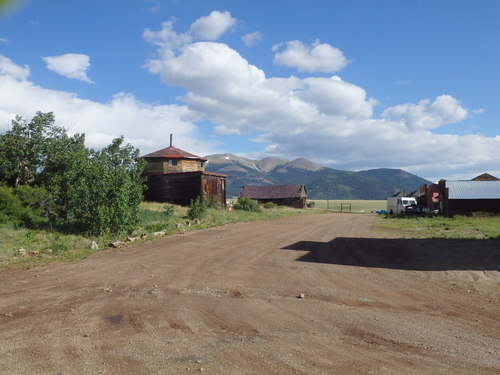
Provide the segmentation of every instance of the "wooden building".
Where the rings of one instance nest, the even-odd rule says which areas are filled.
[[[440,209],[442,214],[449,216],[460,214],[469,214],[473,212],[479,212],[500,213],[500,180],[439,180],[439,187]]]
[[[304,185],[281,185],[259,186],[250,186],[246,185],[241,189],[240,196],[250,198],[260,203],[272,202],[278,205],[288,206],[296,208],[305,208],[307,204],[307,192]]]
[[[439,205],[440,201],[439,194],[439,184],[424,184],[416,191],[415,195],[417,203],[420,207],[425,208],[426,211],[439,211]]]
[[[499,180],[498,178],[487,173],[484,173],[472,179],[472,181],[494,181]]]
[[[215,200],[220,206],[226,206],[226,175],[204,171],[208,160],[172,146],[172,139],[171,137],[169,147],[157,151],[143,156],[147,163],[143,174],[147,179],[147,189],[145,193],[145,199],[149,201],[165,202],[182,205],[189,205],[191,201],[197,197],[201,197],[210,200]]]

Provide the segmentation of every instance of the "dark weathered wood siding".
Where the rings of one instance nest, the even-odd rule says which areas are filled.
[[[198,197],[202,197],[208,199],[215,199],[219,205],[226,206],[226,180],[225,176],[209,174],[198,171],[199,172],[153,174],[147,176],[147,189],[145,193],[145,199],[149,201],[165,202],[182,205],[189,205],[191,201]]]
[[[268,202],[272,202],[280,206],[287,206],[295,208],[305,208],[307,204],[307,199],[304,197],[300,198],[286,198],[278,199],[280,198],[262,199],[258,199],[257,202],[263,204]]]
[[[307,204],[307,193],[304,185],[294,185],[278,185],[256,186],[244,186],[240,193],[240,197],[247,197],[255,200],[259,203],[263,203],[272,202],[278,205],[294,207],[295,208],[305,208]]]

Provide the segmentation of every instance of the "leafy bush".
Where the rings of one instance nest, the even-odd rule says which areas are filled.
[[[191,202],[188,210],[187,213],[188,218],[192,220],[197,219],[201,219],[206,215],[208,207],[207,200],[202,198],[198,196],[195,200],[191,200]]]
[[[61,223],[67,227],[74,227],[88,233],[95,234],[130,232],[138,222],[139,205],[142,200],[144,185],[142,174],[145,162],[139,156],[139,151],[129,145],[123,145],[123,137],[113,140],[111,144],[99,152],[86,148],[84,135],[77,134],[70,136],[64,128],[56,126],[53,113],[39,113],[29,122],[18,116],[12,123],[11,129],[0,135],[0,180],[14,187],[20,187],[18,194],[23,206],[29,207],[30,213],[21,210],[14,216],[21,218],[20,212],[25,212],[24,219],[30,223],[36,223],[41,220],[50,217],[54,223]],[[40,190],[33,196],[34,191],[29,190],[28,186],[43,186],[50,194]],[[6,201],[4,205],[11,205],[15,203]],[[2,218],[8,215],[4,211]]]
[[[314,201],[310,201],[307,203],[307,207],[310,208],[311,208],[315,207],[315,203]]]
[[[261,212],[261,209],[257,202],[247,197],[239,197],[237,201],[234,205],[233,208],[236,210],[246,211],[255,212]]]
[[[5,186],[0,185],[0,222],[15,221],[19,220],[19,216],[23,210],[23,207],[20,200],[13,193],[13,189]]]
[[[50,203],[50,196],[45,189],[38,188],[34,188],[27,186],[20,186],[14,189],[6,186],[0,186],[0,222],[10,222],[16,225],[21,225],[29,227],[39,227],[48,223],[48,214],[41,209]]]
[[[263,204],[263,207],[266,209],[271,209],[276,208],[279,206],[276,203],[272,202],[267,202]]]
[[[125,233],[133,230],[139,219],[139,205],[142,200],[144,188],[142,176],[143,163],[139,158],[138,150],[129,145],[122,146],[123,138],[117,138],[107,147],[100,151],[82,149],[74,154],[73,162],[77,160],[64,173],[55,172],[51,175],[47,185],[53,192],[58,206],[58,216],[65,220],[66,224],[73,224],[82,230],[95,235],[107,233]]]
[[[220,208],[218,201],[216,198],[212,197],[207,202],[207,206],[208,208],[212,208],[217,209],[215,208]]]
[[[174,216],[175,212],[175,208],[173,205],[167,204],[162,208],[164,209],[163,214],[165,218],[165,219],[169,220],[170,219]]]

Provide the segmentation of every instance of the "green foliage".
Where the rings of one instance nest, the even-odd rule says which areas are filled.
[[[207,207],[209,208],[213,208],[215,209],[220,208],[218,201],[215,197],[213,197],[207,200]]]
[[[309,208],[313,208],[315,207],[315,203],[314,201],[311,201],[307,202],[307,207]]]
[[[84,136],[77,134],[73,136],[69,136],[64,128],[54,125],[55,117],[51,112],[47,113],[38,112],[30,122],[18,116],[12,122],[10,130],[0,136],[0,179],[11,186],[28,185],[33,185],[39,182],[48,172],[65,167],[68,162],[68,156],[72,154],[74,147],[83,148]]]
[[[49,207],[51,203],[49,194],[44,188],[34,188],[27,186],[20,186],[14,189],[6,186],[0,185],[0,222],[10,222],[16,225],[20,225],[33,228],[40,227],[48,224]]]
[[[172,218],[174,216],[175,212],[175,206],[174,206],[170,204],[166,204],[163,208],[163,214],[165,219],[168,220]]]
[[[11,188],[4,186],[0,185],[0,222],[17,221],[19,213],[22,209],[21,201],[14,195]]]
[[[156,232],[165,230],[165,225],[161,223],[151,223],[153,224],[149,224],[144,227],[144,230],[148,232]]]
[[[188,210],[187,213],[188,218],[192,220],[197,219],[201,219],[205,217],[207,213],[208,205],[207,200],[198,196],[193,201],[192,199]]]
[[[100,151],[92,151],[78,153],[78,162],[64,174],[55,173],[51,185],[55,191],[55,197],[60,209],[60,216],[65,218],[68,222],[73,223],[81,229],[93,234],[130,232],[138,222],[139,207],[143,194],[143,181],[141,175],[143,168],[143,162],[139,157],[139,151],[128,145],[122,146],[123,138],[118,138],[113,141],[111,145]]]
[[[141,175],[144,167],[144,161],[140,159],[138,150],[129,145],[123,145],[123,137],[116,139],[107,147],[99,152],[85,148],[83,135],[69,136],[64,128],[55,126],[53,113],[39,113],[29,122],[18,116],[12,123],[12,128],[0,137],[0,180],[12,186],[43,186],[48,193],[38,192],[45,197],[32,197],[27,192],[19,191],[19,196],[25,205],[36,211],[26,214],[25,221],[37,222],[36,216],[49,218],[56,223],[62,222],[65,227],[71,226],[83,231],[94,234],[129,232],[133,229],[138,220],[139,205],[142,200],[144,185]]]
[[[233,208],[236,210],[246,211],[255,212],[261,212],[261,209],[257,202],[249,198],[245,197],[239,197],[237,201],[234,205]]]
[[[267,202],[263,204],[263,207],[266,209],[271,209],[276,208],[279,206],[276,203],[272,202]]]

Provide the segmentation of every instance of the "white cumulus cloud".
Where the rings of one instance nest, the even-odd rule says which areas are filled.
[[[22,67],[12,62],[12,60],[4,56],[0,55],[0,75],[8,75],[16,79],[24,80],[28,78],[30,74],[30,70],[28,66]]]
[[[212,11],[209,16],[202,17],[197,20],[192,24],[190,28],[190,32],[196,40],[204,40],[215,41],[231,27],[235,24],[236,20],[231,15],[228,11],[222,12],[216,11]]]
[[[253,46],[261,42],[263,38],[262,33],[258,31],[255,32],[243,35],[242,38],[243,41],[246,46],[249,47]]]
[[[48,69],[58,74],[71,79],[74,79],[89,83],[95,83],[87,76],[87,72],[90,67],[90,60],[89,56],[82,54],[69,53],[57,56],[41,57],[45,62]]]
[[[329,73],[341,71],[347,65],[348,61],[341,50],[325,43],[314,42],[311,46],[306,45],[299,40],[293,40],[285,43],[285,50],[275,53],[274,63],[278,65],[285,66],[291,68],[295,68],[302,72],[316,72]],[[281,45],[272,48],[276,51],[280,49]]]
[[[57,124],[66,128],[72,133],[86,133],[86,142],[89,147],[100,148],[109,144],[112,139],[123,135],[126,141],[139,148],[143,154],[154,151],[168,146],[170,133],[174,133],[174,145],[189,150],[194,150],[198,153],[213,153],[214,145],[198,137],[199,129],[194,123],[196,116],[184,105],[153,105],[139,101],[132,94],[118,93],[104,103],[84,99],[73,93],[47,89],[36,85],[26,79],[29,72],[27,67],[18,66],[6,57],[0,55],[0,132],[6,131],[17,114],[29,119],[38,111],[54,113]]]
[[[158,31],[154,31],[148,28],[144,30],[143,37],[148,41],[163,48],[163,52],[168,52],[170,55],[174,49],[182,45],[193,41],[200,40],[214,41],[220,38],[231,27],[236,23],[236,19],[233,18],[229,12],[212,11],[209,16],[202,17],[193,22],[187,32],[181,33],[174,32],[175,17],[162,23],[162,28]]]
[[[262,152],[252,155],[256,157],[275,156],[288,158],[305,157],[325,165],[340,169],[401,168],[425,177],[439,176],[444,177],[466,172],[489,171],[494,174],[500,162],[500,137],[493,138],[476,135],[463,136],[448,134],[434,134],[431,130],[444,125],[452,126],[471,115],[452,95],[441,95],[432,100],[424,99],[417,103],[408,103],[386,109],[379,118],[373,115],[377,100],[370,97],[363,88],[345,81],[337,76],[300,78],[292,76],[285,78],[267,77],[263,70],[251,64],[235,50],[223,43],[185,41],[174,48],[158,44],[157,57],[147,62],[146,66],[151,73],[158,74],[165,84],[183,87],[187,91],[181,99],[200,117],[216,124],[215,130],[221,134],[251,135],[254,142],[262,142]],[[291,53],[278,55],[278,60],[305,71],[328,72],[341,69],[347,62],[342,53],[330,46],[317,43],[308,47],[299,42],[289,42],[284,50]]]
[[[416,130],[421,129],[430,129],[439,127],[445,125],[459,122],[468,117],[468,111],[460,105],[460,103],[453,97],[449,95],[440,95],[432,102],[429,100],[423,100],[416,104],[404,104],[388,108],[381,114],[385,118],[403,121],[408,128]]]

